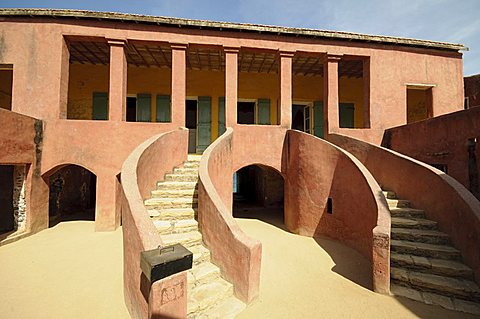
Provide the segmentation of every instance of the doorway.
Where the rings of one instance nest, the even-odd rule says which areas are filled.
[[[237,102],[237,120],[238,124],[254,124],[256,123],[255,118],[255,107],[256,103],[253,101],[241,101]]]
[[[186,127],[189,131],[188,144],[188,153],[192,154],[196,153],[196,148],[197,142],[196,144],[197,128],[197,100],[191,99],[186,100],[186,111],[185,113],[186,117],[185,121]]]
[[[427,119],[432,117],[433,113],[432,102],[432,87],[412,86],[407,88],[407,123],[411,123]]]
[[[312,108],[310,104],[292,104],[292,129],[293,129],[312,134]]]
[[[127,97],[126,114],[126,121],[129,122],[136,122],[137,104],[137,100],[136,96],[129,96]]]
[[[15,229],[14,214],[13,196],[14,180],[14,165],[0,165],[0,183],[1,187],[0,192],[0,234],[10,232]]]

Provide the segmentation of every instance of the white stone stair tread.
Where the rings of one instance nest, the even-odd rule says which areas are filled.
[[[398,199],[390,199],[388,198],[386,199],[389,206],[396,207],[410,207],[411,204],[410,203],[408,200]]]
[[[441,274],[449,276],[454,276],[468,278],[472,278],[473,274],[473,270],[464,264],[460,262],[452,260],[439,259],[405,254],[399,254],[391,251],[391,261],[396,265],[401,267],[418,269],[422,269],[430,271],[436,274]]]
[[[210,251],[205,247],[201,244],[190,247],[189,249],[193,254],[193,264],[197,264],[210,261]]]
[[[152,196],[173,197],[183,196],[186,197],[194,197],[198,196],[197,190],[195,188],[189,189],[178,189],[172,188],[174,189],[167,189],[153,190],[151,193]]]
[[[472,281],[456,278],[435,275],[433,274],[417,272],[401,268],[391,267],[391,277],[396,280],[407,283],[410,285],[417,287],[421,287],[424,289],[433,290],[443,295],[454,295],[463,298],[467,298],[471,301],[480,299],[480,289],[476,283]]]
[[[460,252],[455,248],[451,246],[445,245],[437,245],[425,243],[400,240],[391,240],[391,246],[394,247],[403,247],[412,249],[427,250],[435,251],[440,252],[446,252],[454,254],[460,254]]]
[[[188,292],[188,296],[187,313],[192,314],[193,312],[202,311],[209,308],[220,301],[233,296],[233,286],[229,283],[221,278],[217,278],[216,280],[202,285],[196,286],[195,288]]]
[[[193,219],[196,213],[196,209],[195,209],[191,207],[184,207],[182,208],[174,208],[152,209],[148,210],[151,211],[156,211],[159,213],[158,214],[154,216],[156,220],[161,220],[182,219]]]
[[[392,216],[392,217],[396,216],[401,217],[403,214],[407,219],[408,217],[405,216],[411,215],[412,216],[424,217],[425,213],[424,210],[412,208],[410,207],[389,207],[390,212],[391,210]]]
[[[382,191],[383,195],[388,199],[397,199],[396,193],[392,191],[384,191],[386,190]]]
[[[440,306],[447,309],[452,310],[464,312],[477,315],[480,315],[480,304],[460,299],[440,295],[430,292],[419,291],[412,288],[399,285],[395,284],[391,284],[391,293],[396,296],[404,297],[421,302],[428,304]]]
[[[200,154],[189,154],[187,158],[187,161],[190,162],[199,162],[201,159],[202,155]]]
[[[204,262],[193,266],[188,272],[189,279],[188,286],[191,287],[201,284],[204,284],[214,280],[220,276],[220,269],[211,262]]]
[[[176,174],[183,173],[198,174],[198,168],[194,167],[182,167],[178,168],[175,168],[173,172]]]
[[[191,197],[189,198],[183,198],[179,197],[181,198],[150,198],[146,200],[145,201],[145,205],[165,204],[172,203],[172,204],[179,203],[194,203],[198,202],[198,198]]]
[[[161,238],[165,245],[172,245],[178,243],[182,244],[183,245],[188,248],[189,247],[199,244],[202,240],[202,236],[200,232],[196,231],[192,231],[190,232],[181,233],[177,233],[162,235]]]
[[[179,220],[154,220],[153,222],[157,229],[157,230],[162,231],[170,229],[179,231],[183,229],[198,230],[198,222],[194,219],[183,219]]]
[[[170,190],[175,189],[195,189],[197,182],[179,181],[163,181],[157,183],[157,190],[170,189]]]
[[[233,319],[241,312],[246,308],[245,304],[233,296],[216,304],[212,307],[199,314],[195,319],[204,319],[202,318],[209,319]]]
[[[437,226],[437,222],[430,220],[421,218],[405,217],[392,217],[391,220],[392,227],[401,227],[405,228],[412,227],[423,227],[434,228]]]
[[[415,240],[415,241],[424,239],[425,240],[436,241],[440,243],[444,243],[448,242],[450,237],[445,233],[436,230],[426,229],[406,228],[392,227],[391,230],[392,238],[397,237],[398,239],[402,239],[398,237],[407,238],[413,238],[410,240]]]

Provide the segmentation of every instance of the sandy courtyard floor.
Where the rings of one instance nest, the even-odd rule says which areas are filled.
[[[271,222],[284,227],[280,222],[264,217],[269,223],[255,219],[237,218],[237,222],[245,233],[261,241],[263,245],[260,293],[260,297],[237,317],[241,319],[252,318],[392,318],[475,318],[475,316],[454,312],[438,307],[423,304],[403,298],[397,298],[377,294],[366,288],[371,286],[369,269],[367,260],[354,250],[329,239],[313,239],[292,234],[272,225]]]
[[[121,229],[111,232],[94,233],[94,222],[77,221],[73,222],[63,222],[52,228],[0,248],[0,319],[83,318],[130,318],[123,299],[123,267],[122,234]]]

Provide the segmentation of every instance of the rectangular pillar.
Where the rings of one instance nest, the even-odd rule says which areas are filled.
[[[339,128],[339,106],[338,83],[338,64],[343,55],[337,55],[327,54],[324,63],[324,104],[325,128],[324,135],[326,138],[328,134],[334,130]]]
[[[279,107],[280,123],[281,127],[290,129],[292,124],[292,59],[294,55],[294,52],[286,51],[279,51]]]
[[[239,48],[224,47],[225,59],[225,107],[226,127],[232,127],[237,124],[237,110],[238,88],[238,60]]]
[[[185,127],[185,112],[186,90],[186,56],[187,44],[175,43],[171,43],[172,55],[172,63],[171,90],[172,122],[180,127]]]
[[[109,85],[109,115],[108,119],[111,121],[125,121],[126,113],[127,78],[127,62],[125,52],[126,40],[108,39],[108,43],[110,47],[110,62]]]

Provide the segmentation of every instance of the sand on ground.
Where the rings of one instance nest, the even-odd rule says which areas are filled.
[[[239,225],[246,234],[262,242],[262,259],[260,295],[247,309],[238,316],[239,319],[256,318],[381,318],[476,318],[475,316],[451,311],[435,306],[427,305],[404,298],[382,295],[371,291],[371,274],[368,260],[354,250],[335,241],[324,238],[315,239],[296,235],[286,231],[282,222],[270,216],[261,216],[262,220],[255,219],[255,214],[248,218],[235,218]]]
[[[90,318],[113,318],[117,319],[130,318],[124,302],[123,291],[123,254],[121,229],[111,232],[94,232],[94,221],[71,221],[60,223],[56,226],[16,242],[0,247],[0,319],[23,319]]]

